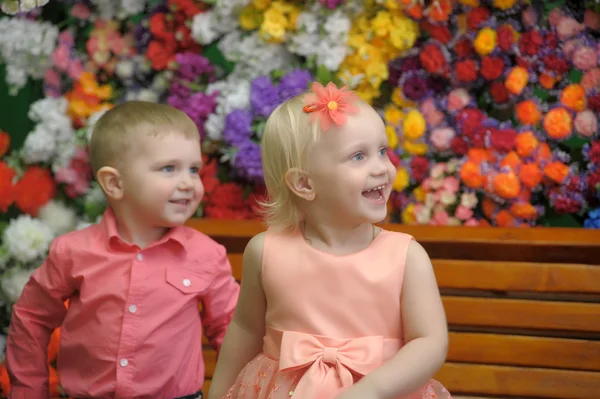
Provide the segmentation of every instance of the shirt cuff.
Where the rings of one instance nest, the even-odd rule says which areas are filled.
[[[12,386],[10,392],[9,399],[47,399],[50,395],[48,387],[35,388]]]

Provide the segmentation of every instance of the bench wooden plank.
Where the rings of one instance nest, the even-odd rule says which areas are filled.
[[[451,363],[446,363],[435,377],[446,386],[451,393],[462,394],[513,396],[555,399],[597,399],[600,391],[600,379],[598,373],[582,371],[513,367],[489,365],[482,365]]]
[[[494,291],[516,291],[546,293],[577,293],[600,294],[600,267],[582,264],[531,263],[520,262],[479,261],[434,259],[432,261],[439,288]],[[239,281],[242,275],[242,254],[229,254],[228,257],[232,267],[234,277]]]
[[[494,327],[553,330],[561,331],[600,332],[600,303],[583,303],[529,300],[461,297],[450,296],[443,296],[442,299],[449,325],[465,326]]]

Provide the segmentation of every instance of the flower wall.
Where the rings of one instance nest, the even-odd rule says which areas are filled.
[[[569,226],[600,228],[600,142],[598,138],[598,117],[600,113],[600,13],[594,1],[577,10],[560,1],[546,2],[514,0],[434,0],[422,3],[409,0],[211,0],[145,0],[27,1],[3,0],[0,21],[0,61],[5,72],[0,78],[9,90],[2,94],[9,102],[33,84],[43,84],[43,95],[26,104],[29,127],[0,133],[0,260],[1,326],[8,326],[11,306],[34,268],[40,265],[54,236],[97,222],[106,205],[101,191],[93,180],[86,149],[93,123],[108,109],[125,100],[165,102],[184,111],[196,122],[203,138],[206,166],[201,173],[207,190],[197,217],[236,219],[254,218],[255,198],[264,195],[259,143],[266,118],[279,103],[305,90],[312,80],[348,85],[381,112],[390,144],[389,155],[398,170],[390,205],[390,221],[413,224],[482,226]]]

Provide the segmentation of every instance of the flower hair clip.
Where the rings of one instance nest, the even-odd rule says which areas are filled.
[[[318,82],[312,83],[312,93],[306,94],[304,98],[304,103],[303,112],[311,114],[310,120],[319,119],[322,131],[327,131],[333,122],[338,127],[344,125],[347,121],[347,113],[356,113],[360,110],[353,103],[357,102],[359,99],[354,92],[346,90],[346,86],[339,89],[334,83],[329,82],[325,88]]]

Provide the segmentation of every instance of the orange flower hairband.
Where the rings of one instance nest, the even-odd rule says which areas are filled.
[[[332,123],[336,124],[338,127],[344,125],[347,121],[347,113],[351,112],[355,113],[359,111],[358,107],[352,104],[359,100],[353,91],[346,91],[346,85],[339,90],[334,83],[329,82],[325,88],[318,82],[312,83],[312,93],[306,94],[304,98],[305,105],[302,111],[311,114],[310,120],[318,119],[323,131],[328,130]]]

